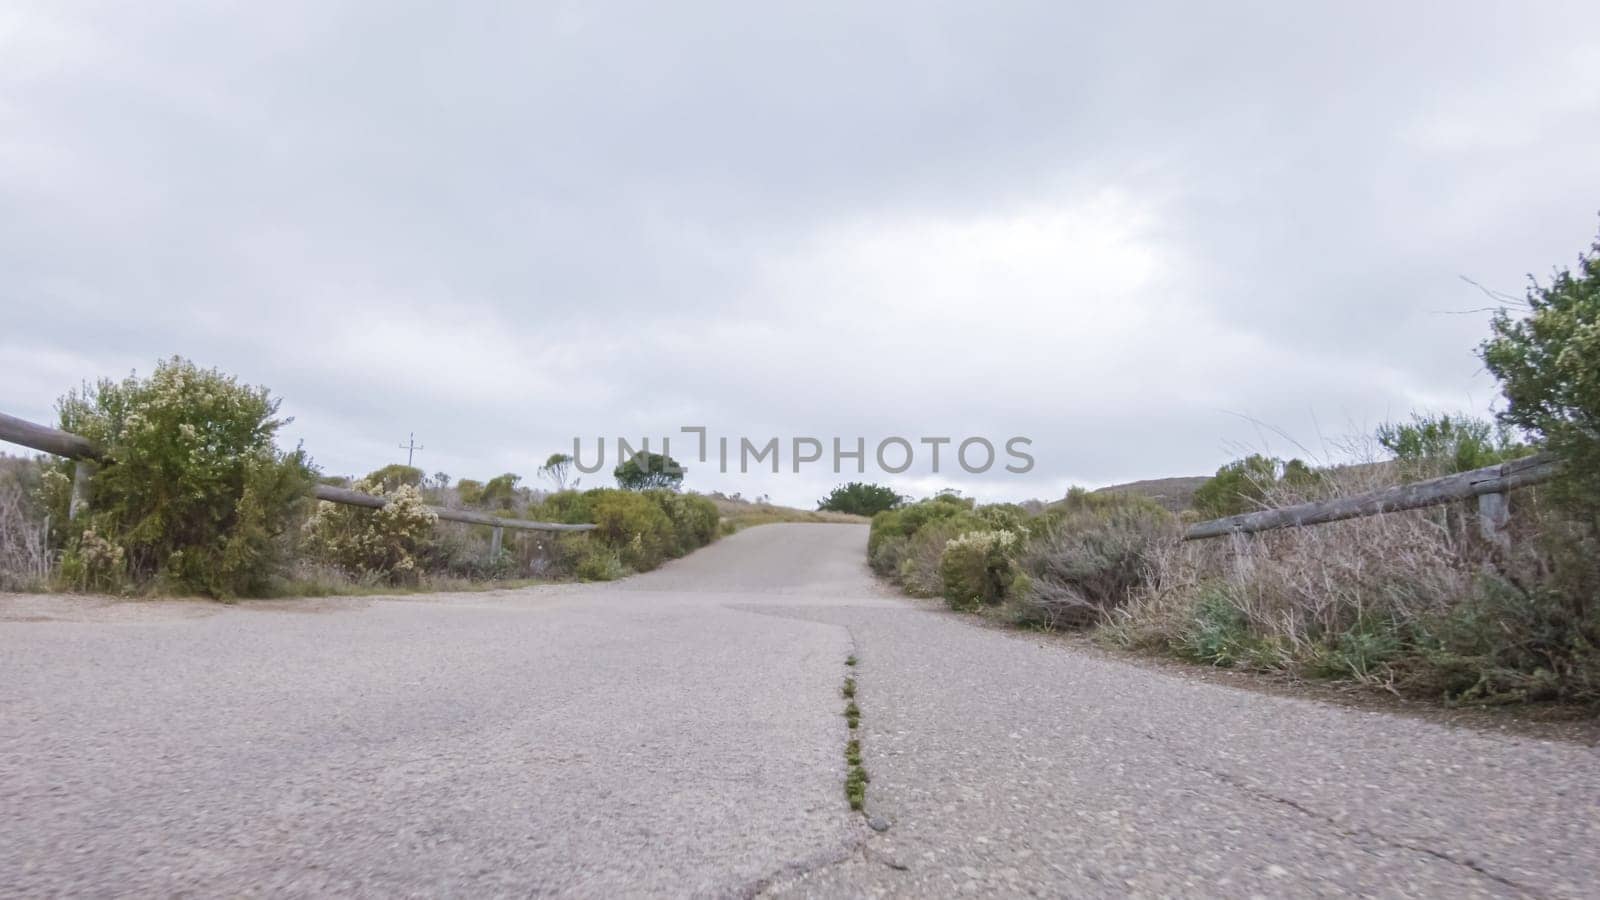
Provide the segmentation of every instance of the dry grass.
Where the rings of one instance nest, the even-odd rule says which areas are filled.
[[[1600,696],[1600,654],[1595,653],[1597,617],[1587,605],[1598,580],[1592,531],[1562,516],[1535,490],[1523,490],[1513,498],[1513,552],[1505,555],[1480,536],[1474,507],[1464,504],[1362,518],[1319,526],[1156,547],[1148,583],[1111,622],[1103,634],[1118,643],[1162,649],[1208,663],[1357,680],[1405,693],[1487,700],[1554,699],[1592,700]],[[1355,466],[1327,472],[1318,484],[1299,494],[1280,489],[1268,495],[1268,505],[1288,505],[1317,497],[1349,494],[1397,483],[1402,474],[1392,466]]]
[[[52,557],[48,547],[46,518],[32,496],[39,476],[39,466],[31,459],[0,456],[0,590],[41,590],[47,587],[51,577]]]
[[[841,513],[790,508],[761,501],[751,501],[718,493],[704,495],[717,506],[723,532],[729,534],[749,527],[779,523],[869,524],[870,519],[866,517]]]

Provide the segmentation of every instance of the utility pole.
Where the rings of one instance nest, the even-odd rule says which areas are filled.
[[[408,436],[408,443],[403,445],[399,445],[400,449],[404,449],[408,450],[407,467],[413,467],[413,456],[415,451],[426,449],[421,445],[416,445],[414,438],[414,432]]]

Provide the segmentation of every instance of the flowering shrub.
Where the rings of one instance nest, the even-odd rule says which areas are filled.
[[[364,479],[356,483],[355,490],[387,498],[388,504],[379,510],[321,501],[305,526],[308,550],[323,562],[336,566],[353,575],[378,578],[395,583],[415,582],[420,574],[419,557],[429,549],[438,517],[425,503],[417,486],[401,484],[386,492],[382,483]]]
[[[939,566],[943,596],[953,608],[964,609],[997,604],[1004,598],[1007,587],[1015,575],[1012,555],[1019,543],[1017,532],[1002,529],[966,532],[946,542]]]
[[[279,403],[264,387],[245,386],[233,378],[176,357],[159,363],[151,377],[108,380],[67,393],[58,404],[61,429],[89,438],[109,457],[92,480],[88,515],[60,532],[64,568],[81,586],[108,589],[126,580],[138,584],[157,577],[175,588],[224,597],[262,592],[287,562],[296,528],[309,503],[312,472],[302,451],[279,452],[273,439],[285,420],[276,417]],[[44,485],[56,521],[66,523],[72,462],[62,460]]]

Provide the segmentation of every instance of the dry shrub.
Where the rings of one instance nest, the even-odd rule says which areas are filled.
[[[1132,599],[1109,634],[1127,643],[1167,648],[1200,661],[1356,679],[1411,693],[1479,700],[1600,699],[1600,623],[1591,600],[1600,584],[1593,526],[1563,517],[1534,489],[1513,495],[1513,552],[1505,555],[1481,537],[1474,504],[1466,503],[1193,543],[1154,556],[1150,583]],[[1398,473],[1390,466],[1361,466],[1324,473],[1317,484],[1268,496],[1269,505],[1290,505],[1314,495],[1349,494],[1394,482]]]
[[[1093,494],[1070,497],[1065,509],[1050,519],[1042,534],[1029,544],[1019,563],[1026,578],[1026,589],[1013,591],[1009,612],[1017,623],[1058,627],[1082,627],[1103,622],[1114,612],[1150,585],[1157,576],[1154,566],[1178,540],[1178,519],[1153,501],[1133,495]]]
[[[14,471],[0,472],[0,590],[30,590],[43,588],[50,579],[50,557],[44,516],[30,496],[18,469]]]

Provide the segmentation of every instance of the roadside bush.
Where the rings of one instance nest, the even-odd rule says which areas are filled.
[[[1012,556],[1018,543],[1017,533],[1005,529],[966,532],[946,542],[939,565],[942,594],[951,607],[957,609],[972,609],[1000,604],[1015,574]]]
[[[623,565],[637,572],[649,571],[674,554],[676,546],[676,535],[672,523],[660,506],[643,493],[611,489],[595,489],[586,493],[590,513],[597,529],[589,534],[592,539],[597,539],[616,551]]]
[[[584,581],[611,581],[625,576],[628,572],[615,549],[591,544],[578,558],[573,570],[576,577]]]
[[[949,494],[940,494],[933,498],[874,515],[870,528],[868,549],[869,559],[883,541],[896,537],[908,539],[929,522],[970,513],[974,506],[974,501]]]
[[[718,536],[719,511],[713,502],[702,496],[657,490],[646,492],[647,496],[659,506],[671,524],[675,537],[675,542],[671,556],[681,556],[709,543]]]
[[[1060,510],[1050,516],[1044,532],[1027,546],[1020,558],[1020,570],[1027,575],[1028,590],[1012,599],[1011,616],[1020,623],[1059,627],[1081,627],[1102,622],[1153,580],[1153,569],[1162,553],[1179,539],[1177,518],[1154,502],[1138,496],[1119,494],[1085,494],[1069,498]]]
[[[376,579],[398,584],[415,583],[424,571],[423,558],[432,548],[437,515],[425,504],[417,487],[404,484],[386,492],[380,484],[363,480],[356,483],[355,490],[386,498],[390,502],[379,510],[322,501],[306,524],[307,548],[318,561],[333,565],[357,578]]]
[[[72,462],[54,463],[44,486],[55,521],[62,523],[62,572],[82,585],[105,589],[159,579],[174,588],[223,598],[264,592],[290,561],[295,536],[308,508],[314,473],[302,451],[282,452],[273,445],[276,432],[287,421],[276,417],[279,403],[265,388],[242,385],[235,379],[175,357],[158,364],[151,377],[108,380],[67,393],[59,403],[60,427],[96,442],[109,458],[93,479],[88,516],[67,525]]]

